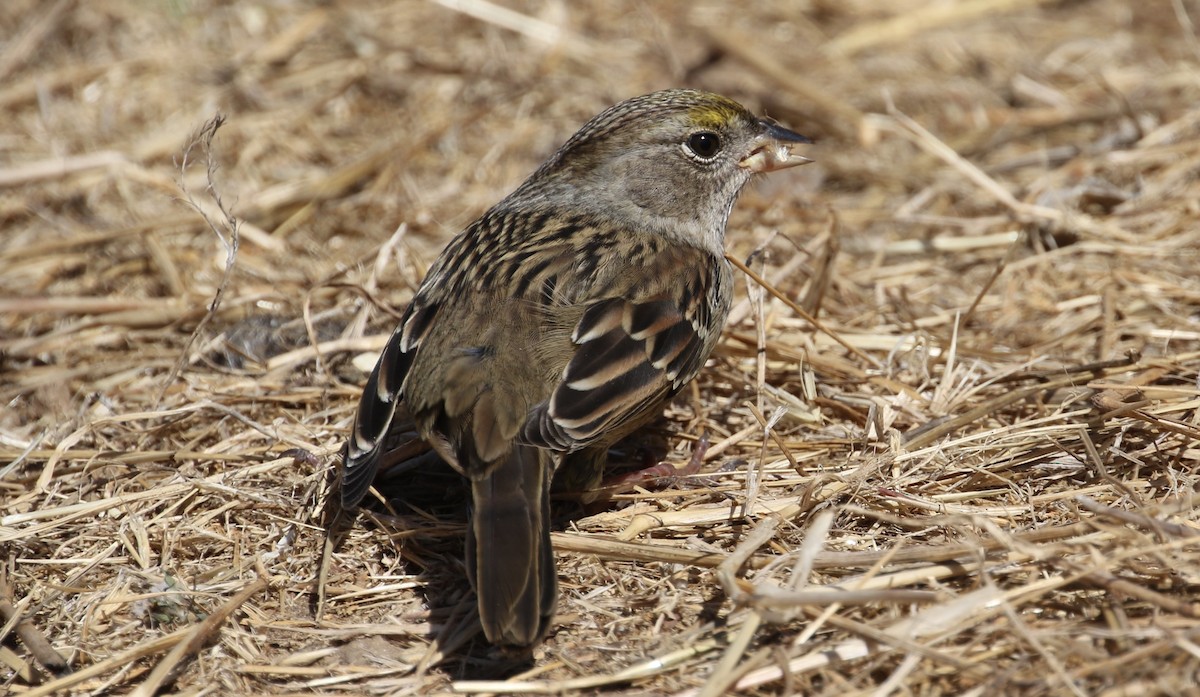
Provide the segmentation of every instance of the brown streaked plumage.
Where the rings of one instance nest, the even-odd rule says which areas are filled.
[[[472,522],[467,537],[467,563],[485,635],[492,643],[527,647],[545,635],[556,601],[556,578],[549,536],[549,486],[559,466],[589,472],[598,482],[608,447],[655,415],[698,371],[714,347],[730,307],[732,276],[723,254],[725,224],[736,197],[752,174],[804,163],[789,147],[808,139],[761,119],[727,98],[693,90],[668,90],[624,101],[595,117],[516,190],[452,240],[434,264],[382,354],[364,390],[342,473],[342,504],[355,507],[371,483],[399,408],[406,410],[417,433],[449,464],[472,481]]]

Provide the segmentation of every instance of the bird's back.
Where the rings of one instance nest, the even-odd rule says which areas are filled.
[[[577,330],[585,312],[603,302],[654,303],[679,310],[701,339],[695,350],[697,358],[708,354],[728,311],[731,277],[726,263],[705,250],[670,243],[659,236],[632,230],[595,230],[585,217],[550,216],[536,227],[537,233],[521,237],[504,215],[486,216],[455,239],[447,249],[442,267],[432,269],[405,320],[418,325],[422,333],[404,385],[405,403],[434,447],[440,439],[455,457],[449,461],[465,471],[470,468],[457,451],[470,450],[483,462],[493,462],[514,443],[529,413],[546,404],[561,384],[566,367],[582,351]],[[694,376],[701,360],[682,367],[635,416],[649,416],[681,385]],[[621,428],[607,431],[601,440],[610,443],[638,425],[645,418],[625,418]],[[565,452],[580,444],[563,443],[556,446]],[[504,250],[497,255],[490,250],[495,244]],[[538,219],[542,216],[524,214],[521,219]],[[492,259],[484,268],[481,259]]]

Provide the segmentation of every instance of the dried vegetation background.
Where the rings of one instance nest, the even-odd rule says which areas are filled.
[[[1200,362],[1200,6],[1188,0],[1038,2],[1034,0],[584,3],[554,1],[170,2],[4,0],[0,15],[0,553],[3,566],[0,691],[12,694],[417,694],[458,691],[666,694],[1195,694],[1200,652],[1200,528],[1195,510]],[[496,653],[475,637],[459,558],[463,505],[457,480],[437,471],[399,477],[331,557],[323,615],[315,615],[326,476],[345,437],[365,372],[426,267],[448,238],[509,190],[592,114],[625,97],[672,85],[721,91],[817,139],[812,165],[765,180],[745,193],[730,224],[729,253],[766,282],[742,284],[736,314],[710,366],[648,435],[668,463],[685,465],[707,434],[702,472],[620,492],[588,510],[563,500],[556,537],[562,592],[556,631],[527,658]]]

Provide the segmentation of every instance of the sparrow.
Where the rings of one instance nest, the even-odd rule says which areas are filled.
[[[619,102],[590,120],[522,184],[450,241],[432,266],[387,343],[364,388],[341,468],[341,502],[349,510],[361,501],[387,452],[393,431],[409,432],[470,481],[470,516],[465,547],[465,567],[475,592],[483,634],[493,645],[530,647],[548,632],[557,601],[557,581],[550,538],[550,486],[556,470],[571,471],[572,484],[598,485],[610,446],[662,412],[664,404],[696,376],[716,344],[731,306],[732,271],[724,256],[725,229],[734,201],[752,176],[809,162],[790,149],[811,140],[755,114],[729,98],[703,91],[672,88]]]

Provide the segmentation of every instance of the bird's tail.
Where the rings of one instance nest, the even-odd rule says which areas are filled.
[[[477,594],[480,620],[488,642],[500,645],[529,646],[540,640],[548,629],[557,601],[556,574],[549,533],[549,486],[552,469],[549,453],[527,446],[516,446],[502,461],[490,467],[488,472],[472,478],[473,513],[466,544],[466,561],[471,582]]]

